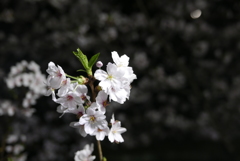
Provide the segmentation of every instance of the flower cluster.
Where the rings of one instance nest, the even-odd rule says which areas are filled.
[[[24,152],[25,149],[24,144],[26,141],[26,136],[24,135],[15,134],[11,134],[7,137],[6,141],[6,145],[5,150],[8,155],[8,158],[12,158],[9,160],[19,161],[23,161],[27,160],[27,153]]]
[[[10,71],[7,78],[5,78],[5,81],[9,89],[13,89],[17,87],[20,88],[20,87],[28,89],[26,93],[23,97],[23,102],[22,100],[21,104],[23,108],[19,108],[20,111],[24,113],[24,115],[29,116],[31,116],[34,111],[35,110],[31,108],[30,109],[31,105],[35,105],[38,98],[46,93],[46,85],[41,82],[46,82],[46,78],[44,74],[41,73],[40,66],[33,61],[29,62],[28,62],[24,60],[11,67]],[[10,101],[3,101],[2,103],[0,102],[1,105],[0,110],[0,115],[7,114],[10,116],[14,115],[18,109],[12,106],[6,107],[6,103]],[[18,91],[14,89],[15,94],[18,98],[22,96],[22,91],[18,93]]]
[[[112,51],[112,56],[114,63],[110,63],[110,61],[107,65],[107,72],[103,70],[99,69],[95,72],[94,77],[99,80],[100,80],[99,86],[101,86],[101,87],[105,93],[109,95],[109,99],[117,102],[121,104],[122,104],[129,98],[130,92],[130,84],[135,78],[136,80],[136,76],[133,72],[132,67],[128,67],[129,61],[129,57],[125,55],[119,57],[118,53],[115,50],[113,53]]]
[[[37,99],[46,92],[46,86],[41,82],[44,82],[46,80],[45,76],[41,73],[39,65],[32,61],[28,63],[28,62],[24,60],[19,63],[16,64],[16,66],[12,66],[10,72],[8,76],[5,80],[9,89],[13,89],[15,87],[21,87],[21,86],[30,88],[29,89],[29,91],[27,93],[25,98],[24,98],[22,103],[23,107],[27,108],[28,107],[35,104]]]
[[[0,116],[5,115],[12,116],[16,113],[15,112],[16,107],[15,106],[11,101],[7,100],[0,100]]]
[[[11,117],[15,115],[15,114],[19,114],[27,117],[33,116],[32,115],[35,111],[35,109],[33,108],[18,108],[18,106],[14,103],[9,100],[5,99],[6,100],[0,100],[0,116],[5,115],[11,116]]]
[[[111,127],[107,126],[110,124],[106,120],[106,107],[111,100],[122,104],[129,98],[130,94],[130,85],[133,80],[136,79],[136,75],[134,73],[132,68],[128,66],[129,62],[129,57],[125,55],[120,57],[116,51],[112,52],[112,56],[114,63],[108,63],[106,71],[99,69],[92,75],[91,67],[86,65],[96,63],[96,66],[103,67],[101,62],[96,62],[98,55],[91,58],[89,62],[86,63],[86,59],[82,53],[78,50],[82,55],[77,56],[80,60],[85,68],[88,75],[88,78],[82,76],[76,77],[71,76],[67,75],[64,71],[59,65],[57,67],[53,62],[49,62],[47,72],[49,74],[46,83],[49,88],[48,89],[47,94],[48,96],[52,95],[52,100],[60,105],[58,106],[57,111],[62,114],[69,113],[75,114],[79,120],[75,122],[70,123],[70,126],[78,129],[80,134],[84,137],[87,135],[95,136],[97,140],[103,141],[107,135],[110,142],[125,142],[121,135],[122,133],[126,131],[126,128],[121,127],[121,122],[115,119],[113,113],[110,123]],[[88,94],[88,89],[87,84],[91,90],[92,96],[91,98]],[[99,82],[98,86],[94,87],[94,83],[97,79]]]

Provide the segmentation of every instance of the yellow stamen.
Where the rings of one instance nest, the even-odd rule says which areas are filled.
[[[96,119],[94,116],[90,116],[90,121],[94,122]]]

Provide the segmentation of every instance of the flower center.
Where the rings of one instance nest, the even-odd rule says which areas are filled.
[[[61,75],[60,71],[58,71],[57,74],[58,77],[62,77],[62,73]]]
[[[111,79],[109,80],[113,79],[113,76],[112,75],[108,75],[107,79]]]
[[[86,100],[87,99],[85,95],[82,95],[80,96],[82,100]]]
[[[90,116],[90,121],[93,122],[96,120],[96,117],[92,116]]]
[[[78,112],[77,115],[78,119],[79,118],[84,114],[82,112]]]
[[[108,104],[107,103],[107,100],[106,100],[102,102],[102,104],[105,108]]]
[[[62,85],[66,85],[67,83],[67,79],[63,81],[62,84]],[[60,75],[60,77],[61,77],[61,76]]]
[[[72,100],[74,98],[70,95],[68,95],[67,98],[68,101]]]

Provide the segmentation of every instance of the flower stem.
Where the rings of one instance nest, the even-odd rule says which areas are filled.
[[[65,73],[67,77],[71,78],[76,80],[77,78],[78,77],[71,76]]]
[[[92,94],[92,100],[90,101],[94,101],[92,102],[96,101],[96,94],[94,88],[94,84],[95,78],[93,76],[89,76],[89,83],[88,81]],[[99,154],[99,160],[102,161],[103,161],[103,156],[102,152],[101,143],[98,139],[97,141],[97,145]]]
[[[102,161],[103,159],[102,150],[101,146],[101,142],[98,140],[97,139],[97,143],[99,154],[99,160]]]

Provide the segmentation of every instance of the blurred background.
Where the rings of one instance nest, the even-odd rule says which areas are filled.
[[[122,126],[127,128],[127,132],[123,134],[125,142],[120,144],[112,144],[106,138],[102,143],[104,156],[110,161],[210,161],[240,160],[240,113],[239,109],[240,103],[240,40],[240,1],[236,0],[190,0],[147,0],[96,1],[88,0],[0,0],[0,56],[1,100],[12,99],[12,94],[7,87],[4,80],[8,75],[10,68],[18,62],[23,60],[36,62],[41,68],[41,72],[46,75],[47,64],[51,61],[61,66],[65,72],[71,75],[78,75],[77,70],[83,68],[72,52],[79,48],[89,57],[99,52],[101,53],[99,59],[106,65],[111,60],[111,51],[117,51],[120,55],[127,54],[130,58],[130,64],[138,78],[132,84],[130,99],[123,105],[112,103],[108,108],[109,117],[114,111],[116,119],[122,121]],[[29,117],[4,115],[0,116],[0,131],[2,146],[8,134],[13,133],[24,135],[24,151],[27,155],[27,161],[60,161],[73,160],[74,153],[88,143],[95,143],[95,138],[89,136],[85,138],[79,135],[77,130],[69,126],[69,122],[77,120],[72,114],[66,114],[59,119],[60,114],[56,112],[57,104],[52,101],[50,97],[43,96],[36,101],[36,105],[32,106],[36,111]],[[98,155],[95,144],[94,155]],[[1,147],[1,155],[6,154]]]

